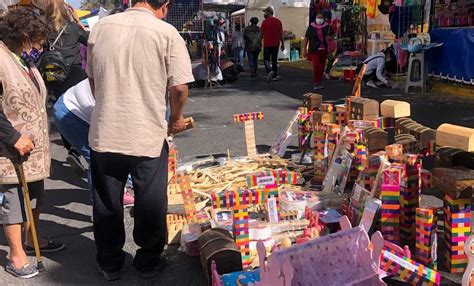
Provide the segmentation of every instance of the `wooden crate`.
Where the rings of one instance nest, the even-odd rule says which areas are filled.
[[[395,123],[395,134],[402,134],[406,132],[403,132],[404,128],[405,125],[411,123],[416,123],[413,119],[409,118],[399,118],[401,119],[397,119]]]
[[[442,124],[437,130],[436,138],[436,142],[438,146],[449,146],[461,149],[470,152],[474,151],[474,128],[470,128],[449,124]]]
[[[357,120],[379,120],[379,105],[378,101],[371,99],[358,97],[356,98],[351,98],[350,105],[350,119]]]
[[[363,136],[365,143],[368,148],[369,152],[371,152],[385,150],[385,146],[388,145],[388,133],[385,131],[379,128],[368,128],[363,131]]]
[[[434,187],[447,194],[455,198],[471,198],[474,184],[474,170],[463,168],[434,168],[432,171],[432,183]]]
[[[408,117],[411,115],[410,110],[410,104],[407,102],[395,100],[385,100],[385,101],[381,103],[381,115],[385,117],[394,118],[399,118]]]

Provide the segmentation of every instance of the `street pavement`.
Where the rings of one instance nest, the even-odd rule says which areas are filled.
[[[193,89],[185,110],[185,116],[193,116],[197,126],[194,130],[187,132],[176,137],[180,158],[185,161],[194,158],[211,154],[223,157],[229,151],[232,156],[245,156],[245,146],[243,124],[233,124],[232,115],[238,113],[262,111],[266,114],[264,120],[255,123],[256,141],[259,152],[266,152],[280,133],[286,126],[300,104],[303,94],[311,91],[311,72],[287,67],[281,67],[282,81],[266,84],[264,75],[252,80],[247,73],[243,73],[238,82],[209,90],[199,88]],[[67,246],[65,250],[56,254],[45,254],[44,259],[46,272],[31,280],[17,280],[0,268],[0,285],[100,285],[106,282],[96,269],[95,258],[95,249],[91,219],[92,210],[87,189],[86,180],[65,162],[66,152],[61,145],[59,135],[51,121],[52,176],[45,182],[47,190],[44,209],[39,227],[41,235],[47,238],[65,242]],[[403,95],[400,90],[384,89],[369,90],[364,88],[361,95],[381,100],[392,98],[401,98],[412,103],[412,117],[419,122],[433,128],[444,122],[449,122],[474,127],[474,99],[456,98],[433,94],[419,94]],[[124,218],[127,237],[124,249],[128,254],[122,272],[122,279],[110,285],[205,285],[203,275],[198,257],[188,257],[178,251],[175,245],[168,249],[168,264],[162,274],[151,280],[140,280],[131,264],[136,247],[133,241],[133,218],[129,215],[129,211],[125,209]],[[350,94],[352,86],[342,81],[327,81],[325,89],[321,91],[325,100],[342,103],[344,97]],[[3,267],[7,261],[8,249],[2,232],[0,236],[0,263]],[[440,200],[434,197],[426,197],[425,201],[432,205],[440,205]],[[448,286],[451,280],[446,280]],[[294,139],[292,145],[297,144]]]

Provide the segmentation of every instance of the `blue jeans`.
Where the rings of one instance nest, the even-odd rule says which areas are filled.
[[[88,141],[88,137],[89,129],[90,125],[86,122],[78,117],[68,110],[64,103],[63,96],[61,96],[54,105],[53,110],[53,116],[57,127],[61,133],[82,156],[90,165],[90,149]],[[89,167],[87,175],[88,177],[88,187],[89,193],[92,200],[92,189],[91,168]]]
[[[256,51],[247,51],[247,55],[249,63],[250,71],[251,69],[252,74],[256,74],[258,67],[258,59],[260,52],[260,50]]]
[[[238,64],[243,67],[244,55],[244,48],[234,48],[234,58],[237,64]]]

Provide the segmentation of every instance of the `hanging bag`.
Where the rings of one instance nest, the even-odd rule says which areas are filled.
[[[59,40],[62,35],[69,24],[66,24],[62,29],[54,41],[46,51],[42,54],[36,65],[43,78],[47,82],[64,82],[68,77],[70,73],[70,66],[66,62],[61,52],[54,49]]]

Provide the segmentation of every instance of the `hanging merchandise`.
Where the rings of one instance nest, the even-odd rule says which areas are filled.
[[[367,3],[367,17],[373,19],[374,19],[377,17],[378,5],[380,4],[380,0],[368,0]]]

